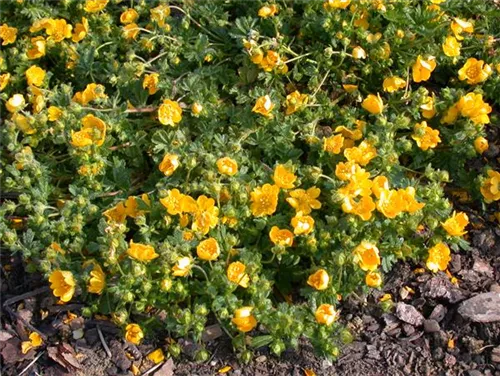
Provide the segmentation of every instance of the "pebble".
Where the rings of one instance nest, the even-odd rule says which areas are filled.
[[[495,292],[500,293],[500,285],[495,283],[494,282],[491,286],[490,284],[489,291],[491,292]]]
[[[74,330],[72,334],[73,334],[73,339],[77,340],[83,338],[84,334],[84,332],[83,328],[78,329]]]
[[[396,316],[401,320],[405,322],[414,326],[420,326],[423,324],[424,318],[422,314],[414,307],[408,304],[403,303],[399,302],[396,307]]]
[[[467,376],[483,376],[483,373],[479,372],[481,371],[475,370],[468,370],[467,372]]]
[[[490,292],[486,293],[482,293],[462,302],[458,309],[458,313],[463,317],[467,318],[475,322],[487,323],[500,321],[500,293],[494,292]]]
[[[430,315],[429,318],[430,319],[437,321],[438,323],[442,321],[445,316],[447,312],[447,310],[442,304],[438,304],[433,310]]]
[[[445,366],[450,368],[452,367],[456,364],[457,360],[456,360],[455,356],[451,355],[447,353],[445,355],[444,362]]]
[[[491,353],[491,358],[492,362],[499,363],[500,363],[500,346],[494,348]]]
[[[431,333],[438,332],[440,331],[440,327],[439,323],[435,320],[431,319],[428,319],[423,321],[424,331],[427,333]]]
[[[254,360],[258,363],[262,363],[266,361],[267,359],[268,358],[264,355],[262,355],[258,357]]]

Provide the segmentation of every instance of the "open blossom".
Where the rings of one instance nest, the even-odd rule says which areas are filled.
[[[389,77],[384,79],[383,83],[383,87],[384,91],[391,93],[403,88],[405,88],[406,84],[406,80],[396,76],[392,76],[394,77]]]
[[[150,73],[152,74],[148,74],[144,77],[143,84],[143,88],[148,90],[149,95],[154,95],[158,90],[159,74],[157,73]]]
[[[138,13],[135,9],[131,8],[129,8],[120,15],[120,22],[123,24],[128,24],[133,23],[139,18],[139,14]]]
[[[294,182],[296,181],[297,177],[286,165],[280,164],[275,167],[273,178],[275,185],[279,187],[279,188],[288,189],[294,188]]]
[[[297,189],[289,192],[290,198],[289,196],[286,200],[297,212],[301,212],[306,215],[311,213],[312,209],[321,209],[321,203],[317,199],[321,192],[319,188],[315,187],[312,187],[306,190],[302,189]]]
[[[37,333],[36,332],[32,332],[29,336],[29,340],[27,341],[23,341],[21,344],[21,350],[22,354],[27,354],[31,349],[39,347],[42,345],[43,341],[42,337]]]
[[[272,111],[275,105],[273,104],[269,95],[267,95],[258,98],[253,108],[252,107],[252,112],[258,113],[264,116],[268,117],[272,117],[271,111]]]
[[[197,247],[197,254],[200,259],[208,261],[212,261],[217,259],[220,254],[220,248],[218,243],[215,238],[209,238],[199,243]]]
[[[156,364],[162,363],[165,358],[163,351],[161,348],[158,348],[147,355],[147,358]]]
[[[89,13],[95,13],[99,12],[105,8],[109,0],[87,0],[84,6],[84,10]]]
[[[138,243],[134,243],[133,240],[130,240],[130,244],[127,253],[129,256],[139,261],[146,262],[153,260],[160,256],[155,251],[154,247],[149,245]]]
[[[359,46],[357,46],[353,48],[352,53],[352,57],[355,59],[365,59],[367,55],[366,56],[366,51],[361,47]]]
[[[176,263],[172,268],[172,275],[175,276],[183,277],[187,275],[190,271],[192,267],[192,259],[189,257],[183,257],[179,259],[178,259]]]
[[[308,215],[304,215],[300,212],[298,212],[291,220],[291,224],[294,229],[294,234],[297,235],[306,235],[310,233],[314,230],[314,226],[315,222],[313,218],[312,217]]]
[[[362,107],[366,110],[372,114],[379,114],[383,112],[384,106],[383,102],[379,94],[376,95],[370,94],[363,100],[362,105]]]
[[[160,106],[158,110],[158,118],[161,124],[166,125],[174,126],[179,123],[182,119],[182,110],[178,102],[170,100],[164,100]]]
[[[333,305],[327,304],[321,304],[317,309],[315,313],[315,317],[317,322],[324,325],[329,326],[333,324],[338,318],[339,317],[339,313],[335,308]]]
[[[474,141],[474,147],[476,151],[480,154],[483,154],[487,149],[488,151],[489,145],[488,141],[486,138],[479,136],[481,137],[477,137]]]
[[[182,204],[187,203],[186,195],[182,194],[179,190],[175,188],[176,189],[169,190],[166,197],[160,199],[160,203],[165,207],[170,215],[175,215],[184,213],[186,210],[186,206]],[[196,208],[196,203],[194,203],[194,204]],[[192,198],[190,199],[195,201]]]
[[[376,271],[371,271],[366,274],[365,278],[365,282],[367,286],[374,288],[379,288],[382,283],[382,278],[380,273]]]
[[[439,134],[439,130],[433,129],[427,125],[427,121],[422,121],[421,123],[417,123],[414,128],[414,132],[411,137],[416,141],[418,147],[425,151],[431,148],[435,148],[441,141]]]
[[[346,9],[349,5],[351,2],[351,0],[327,0],[323,3],[323,8],[324,6],[325,10],[342,9]]]
[[[363,140],[357,147],[348,148],[344,150],[344,155],[348,161],[357,163],[362,166],[366,166],[371,160],[377,156],[377,151],[375,147],[367,140]]]
[[[451,253],[449,247],[445,244],[441,242],[428,250],[429,254],[426,263],[427,268],[433,272],[443,271],[447,269],[448,264],[451,259],[450,255]]]
[[[196,102],[194,103],[193,103],[191,107],[192,115],[196,117],[203,111],[203,107],[200,103]]]
[[[167,5],[160,5],[156,7],[151,9],[150,10],[150,14],[151,20],[158,24],[160,27],[164,27],[169,25],[164,21],[170,16],[171,12],[170,7]]]
[[[365,271],[375,271],[380,264],[380,258],[378,249],[375,245],[370,243],[366,241],[362,241],[354,250],[353,252],[360,268]]]
[[[328,286],[330,278],[326,270],[322,269],[319,269],[314,273],[310,275],[307,281],[307,284],[317,290],[325,290]]]
[[[455,211],[452,216],[443,223],[442,222],[442,226],[450,236],[461,236],[467,233],[465,230],[465,228],[469,223],[468,217],[466,213],[462,212],[456,213]]]
[[[454,18],[452,22],[451,23],[451,29],[455,35],[456,39],[459,40],[463,40],[464,38],[461,34],[465,32],[470,34],[474,32],[474,28],[472,23],[468,21],[457,18]]]
[[[460,56],[460,52],[461,46],[460,42],[456,39],[456,37],[450,35],[446,37],[445,41],[442,45],[442,48],[445,55],[449,57],[456,57]]]
[[[273,226],[270,231],[269,236],[271,241],[276,245],[287,247],[291,246],[293,245],[294,235],[290,230],[286,229],[281,229],[277,226]]]
[[[500,172],[492,170],[488,170],[487,175],[488,173],[488,178],[484,180],[484,181],[480,189],[482,195],[483,195],[485,203],[489,203],[500,200]]]
[[[166,176],[171,176],[180,165],[179,159],[178,155],[175,154],[171,154],[167,153],[162,160],[159,166],[159,170]]]
[[[233,317],[231,321],[236,326],[238,330],[245,333],[250,331],[257,326],[257,321],[255,317],[251,313],[253,307],[246,306],[235,310]]]
[[[46,33],[49,37],[46,39],[51,40],[57,43],[61,42],[65,39],[72,37],[72,29],[73,29],[72,25],[68,24],[65,19],[49,19],[46,29]]]
[[[73,29],[72,40],[74,42],[79,42],[85,38],[89,31],[89,24],[87,19],[88,18],[82,17],[82,22],[76,24],[74,30]]]
[[[14,94],[13,96],[8,99],[5,105],[7,110],[12,113],[18,112],[19,111],[25,107],[26,103],[24,97],[22,94]]]
[[[340,154],[344,145],[344,136],[341,134],[337,134],[326,138],[323,138],[323,150],[331,154]]]
[[[72,271],[56,270],[52,272],[49,278],[50,286],[54,295],[59,298],[63,302],[67,302],[71,300],[75,292],[76,283],[73,276]]]
[[[262,18],[266,18],[274,16],[278,11],[278,9],[276,5],[274,4],[270,4],[272,5],[267,5],[260,8],[258,12],[258,16]]]
[[[491,66],[487,64],[482,60],[478,60],[474,58],[469,58],[466,62],[464,66],[458,71],[459,78],[461,81],[466,80],[468,84],[477,84],[482,82],[486,80],[492,72]]]
[[[250,193],[251,201],[251,210],[253,215],[258,217],[261,216],[265,216],[273,214],[276,210],[277,205],[278,201],[278,197],[280,189],[277,185],[265,184],[263,186],[254,188],[254,190]]]
[[[470,93],[460,98],[456,105],[458,111],[462,116],[470,118],[475,124],[488,124],[490,121],[488,114],[491,113],[492,109],[490,105],[483,101],[482,94]]]
[[[192,230],[199,232],[204,235],[208,233],[210,229],[215,227],[219,221],[219,208],[215,204],[215,200],[204,195],[202,195],[197,198],[196,203],[196,207],[192,226]]]
[[[216,163],[219,173],[224,174],[222,175],[234,176],[238,171],[238,166],[237,162],[233,159],[228,157],[225,157],[218,159]]]
[[[423,102],[423,103],[420,107],[422,114],[423,118],[430,119],[434,117],[436,113],[435,104],[435,98],[434,93],[432,96],[428,96],[424,97]]]
[[[39,57],[45,56],[46,52],[46,42],[44,37],[40,36],[33,38],[31,38],[31,45],[32,47],[28,49],[26,53],[29,60],[30,59],[31,60],[41,58]]]
[[[238,262],[233,262],[228,266],[227,271],[227,276],[228,280],[239,285],[244,288],[248,287],[250,279],[247,273],[245,273],[246,267],[242,262],[236,261]]]
[[[144,334],[142,330],[139,325],[135,324],[128,324],[125,329],[126,330],[125,337],[126,340],[131,343],[138,345],[144,337]]]
[[[47,110],[48,114],[48,120],[51,121],[56,121],[60,119],[62,117],[63,113],[62,109],[61,109],[58,107],[54,106],[50,106]]]
[[[0,26],[0,38],[3,40],[2,45],[3,46],[14,43],[17,37],[17,33],[18,29],[14,27],[10,27],[5,22],[4,24]]]
[[[94,83],[89,83],[83,91],[74,93],[72,100],[84,106],[88,104],[88,103],[97,99],[103,99],[108,97],[105,93],[105,89],[103,85]]]
[[[87,287],[88,292],[96,294],[101,294],[106,284],[106,279],[105,274],[100,265],[96,263],[94,263],[94,265],[93,269],[90,273],[90,277],[89,281],[88,288]]]
[[[77,132],[73,132],[71,136],[71,145],[78,148],[88,146],[94,144],[101,147],[105,140],[106,136],[106,123],[102,120],[98,118],[91,114],[87,114],[82,120],[82,126],[81,130]]]
[[[308,95],[306,94],[302,94],[298,91],[297,90],[287,95],[285,104],[286,108],[286,115],[289,115],[294,113],[305,106],[307,104],[308,100]]]
[[[418,55],[417,59],[412,68],[412,74],[414,82],[419,83],[417,82],[427,81],[436,67],[436,62],[434,56],[429,56],[426,60],[420,55]]]

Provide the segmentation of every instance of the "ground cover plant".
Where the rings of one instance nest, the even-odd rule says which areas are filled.
[[[2,104],[2,200],[0,226],[3,246],[22,255],[29,270],[42,272],[59,302],[84,301],[83,315],[106,315],[122,327],[125,340],[137,344],[159,331],[173,338],[167,349],[174,356],[181,351],[175,339],[183,336],[199,341],[207,324],[219,322],[244,362],[251,358],[253,349],[267,345],[277,355],[306,336],[323,356],[336,357],[342,344],[351,340],[350,332],[338,324],[338,302],[353,293],[383,286],[384,276],[398,260],[423,260],[431,273],[446,272],[452,252],[467,248],[468,215],[454,209],[444,192],[449,182],[462,189],[459,193],[497,208],[500,197],[500,172],[487,165],[479,175],[467,169],[467,160],[487,151],[486,128],[497,126],[500,86],[499,11],[492,1],[356,1],[344,0],[280,2],[193,1],[171,2],[94,0],[46,2],[24,0],[3,3],[0,24],[0,96]],[[43,345],[35,331],[22,351]],[[200,361],[210,356],[203,348],[196,354]]]

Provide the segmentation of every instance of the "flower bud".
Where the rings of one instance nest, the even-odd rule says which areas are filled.
[[[143,312],[144,312],[146,306],[145,302],[141,301],[137,301],[139,302],[135,302],[134,305],[135,310],[140,313]]]
[[[279,356],[285,349],[285,345],[283,341],[280,339],[273,341],[273,343],[271,343],[270,348],[273,353]]]
[[[132,273],[134,277],[139,277],[145,274],[146,273],[146,269],[145,265],[135,262],[134,261],[132,268]]]
[[[169,346],[168,351],[172,356],[176,358],[180,356],[181,352],[181,348],[179,344],[175,343],[174,343]]]
[[[172,280],[166,278],[162,280],[160,286],[161,290],[162,290],[166,292],[170,291],[170,290],[172,287]]]
[[[251,351],[247,350],[246,350],[242,352],[240,356],[241,361],[245,364],[247,364],[251,361],[253,357],[253,353]]]
[[[128,291],[123,294],[122,298],[124,302],[131,302],[133,301],[135,297],[133,293],[129,291]]]

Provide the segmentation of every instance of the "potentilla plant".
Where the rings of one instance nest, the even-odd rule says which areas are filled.
[[[431,273],[446,272],[452,252],[467,247],[467,214],[454,210],[443,189],[452,180],[486,205],[497,205],[500,198],[500,172],[487,165],[478,177],[466,169],[465,162],[489,149],[486,129],[499,125],[494,109],[499,104],[500,64],[500,11],[494,2],[441,0],[338,0],[295,2],[234,1],[184,2],[99,0],[47,2],[20,0],[2,3],[0,34],[0,93],[2,116],[2,198],[0,227],[2,245],[23,255],[29,272],[42,271],[59,303],[85,302],[84,315],[103,314],[123,327],[124,339],[135,344],[154,337],[156,331],[170,335],[169,352],[178,356],[180,349],[174,339],[187,336],[199,342],[206,325],[219,323],[244,361],[251,359],[253,349],[267,345],[277,355],[306,336],[324,356],[337,357],[341,345],[352,337],[339,323],[339,302],[353,292],[365,292],[382,287],[385,275],[398,260],[423,261]],[[40,346],[39,338],[32,338],[25,348]],[[205,360],[209,355],[202,347],[196,359]]]

